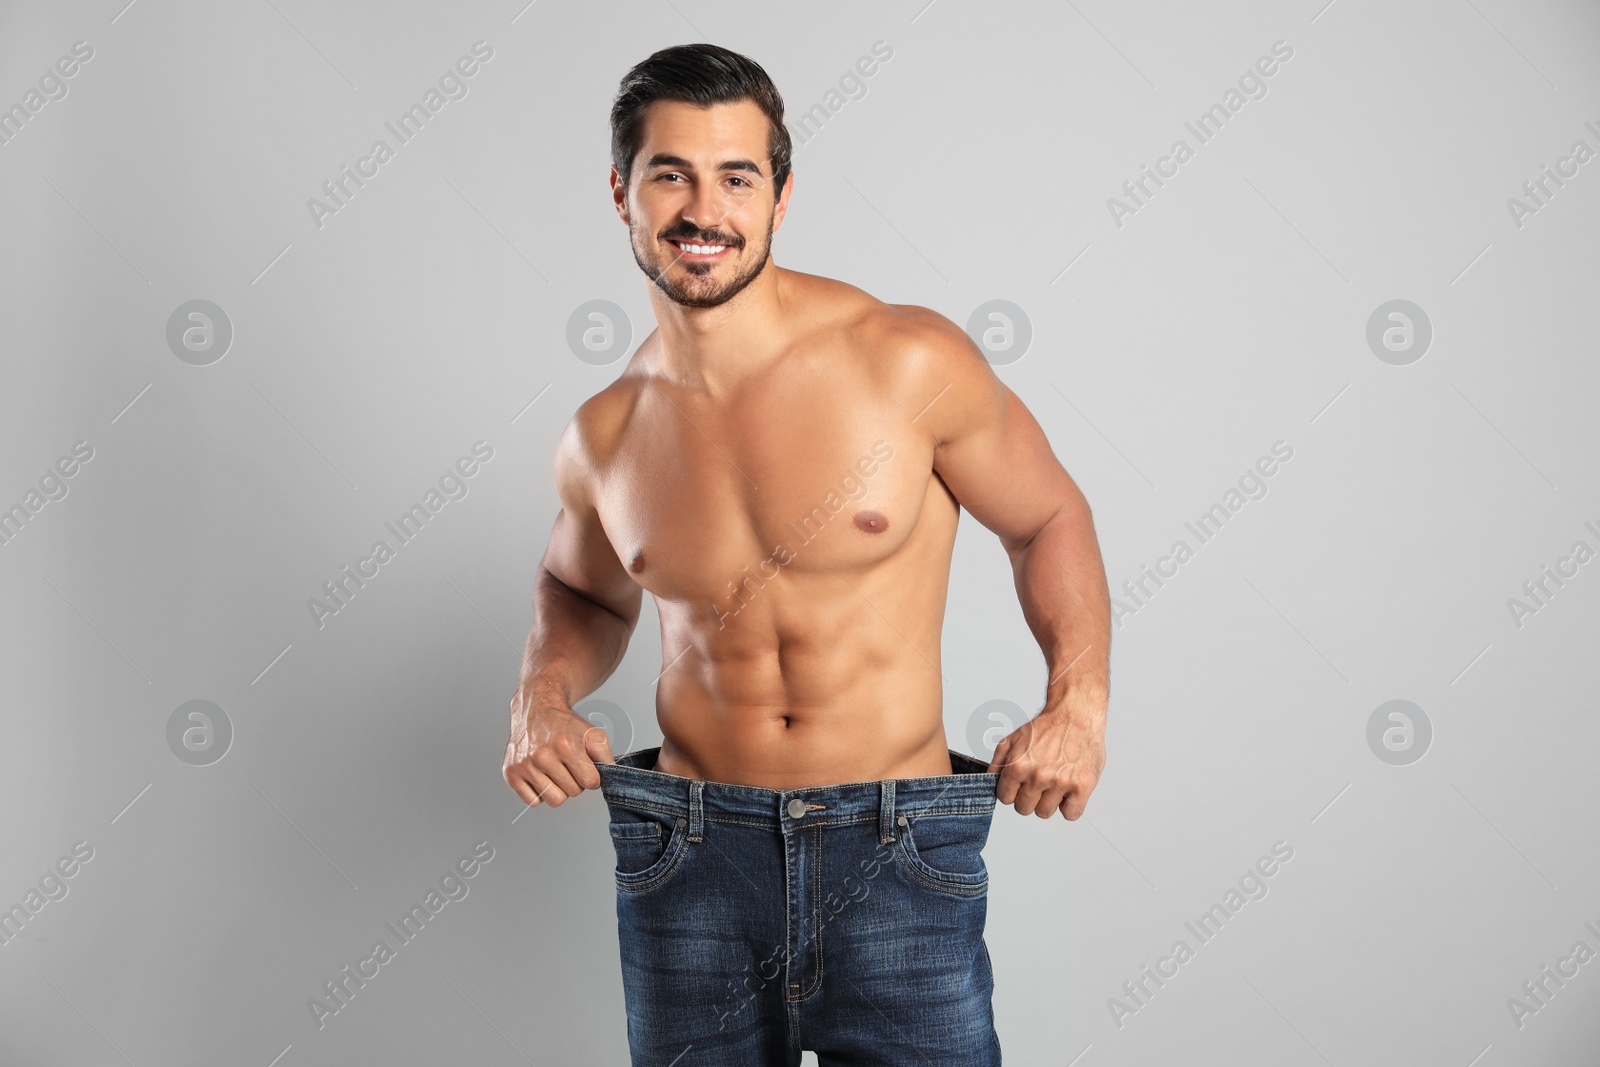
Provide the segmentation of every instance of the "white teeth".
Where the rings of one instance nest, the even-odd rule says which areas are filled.
[[[714,254],[723,250],[728,246],[716,245],[699,245],[683,243],[679,246],[693,254]]]

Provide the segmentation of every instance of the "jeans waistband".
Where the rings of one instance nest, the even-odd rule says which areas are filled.
[[[705,821],[720,818],[764,821],[781,830],[792,826],[878,820],[882,840],[892,840],[896,816],[987,814],[996,807],[998,773],[987,772],[987,762],[950,749],[953,774],[847,783],[781,790],[693,779],[654,770],[660,746],[628,753],[610,764],[597,763],[607,803],[647,809],[688,818],[691,840],[700,840]]]

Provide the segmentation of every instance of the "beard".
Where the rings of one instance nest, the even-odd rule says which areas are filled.
[[[739,293],[762,272],[769,258],[772,229],[770,216],[759,257],[739,270],[735,264],[730,277],[720,282],[712,280],[711,274],[727,265],[722,262],[713,263],[693,262],[680,259],[676,247],[664,265],[661,261],[649,262],[641,249],[638,228],[629,223],[630,242],[636,263],[644,274],[674,303],[691,308],[709,308],[721,305]],[[675,238],[695,243],[728,245],[730,252],[743,253],[746,243],[715,231],[704,231],[685,225],[676,227],[661,235],[662,242]],[[682,268],[675,278],[668,274],[675,268]]]

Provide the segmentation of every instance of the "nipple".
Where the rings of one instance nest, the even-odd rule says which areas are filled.
[[[871,533],[881,533],[886,531],[888,527],[888,519],[879,512],[868,510],[856,513],[853,520],[855,525],[861,530]]]

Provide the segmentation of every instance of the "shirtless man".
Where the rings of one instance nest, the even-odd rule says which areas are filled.
[[[553,467],[561,505],[541,567],[502,773],[526,804],[558,807],[589,789],[603,789],[616,853],[619,927],[633,1064],[688,1067],[797,1063],[804,1047],[828,1064],[999,1064],[989,957],[982,938],[987,877],[980,854],[997,800],[1025,816],[1079,818],[1102,770],[1110,629],[1108,593],[1089,507],[1032,416],[961,329],[927,308],[885,304],[850,284],[779,268],[770,253],[793,189],[781,98],[757,63],[712,45],[687,45],[658,51],[625,76],[613,109],[612,196],[649,289],[657,324],[616,381],[580,406],[561,439]],[[988,764],[947,749],[942,716],[941,631],[953,545],[961,507],[998,536],[1011,561],[1021,607],[1049,668],[1042,710],[1001,741]],[[604,733],[571,710],[617,669],[647,588],[658,606],[663,658],[655,698],[663,745],[617,759]],[[859,236],[838,231],[842,254]]]

